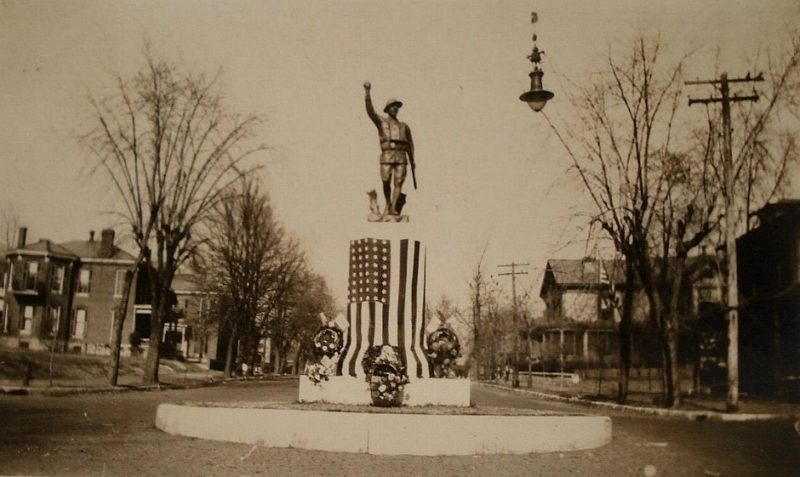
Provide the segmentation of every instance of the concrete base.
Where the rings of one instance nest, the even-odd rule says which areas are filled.
[[[371,405],[371,399],[368,385],[364,379],[347,376],[332,376],[329,380],[315,384],[306,377],[301,375],[299,391],[299,402],[320,402],[356,405]],[[417,379],[404,386],[404,406],[444,405],[451,406],[470,406],[470,379],[440,379],[428,378],[426,379]]]
[[[611,439],[611,419],[601,416],[526,416],[394,414],[243,408],[209,407],[169,404],[160,404],[157,411],[156,427],[170,434],[207,439],[278,447],[385,455],[443,455],[516,454],[571,451],[595,448],[609,443]]]

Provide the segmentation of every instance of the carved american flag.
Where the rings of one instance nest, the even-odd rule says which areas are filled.
[[[425,274],[424,252],[420,242],[408,239],[390,240],[371,238],[350,241],[347,321],[346,342],[337,371],[339,375],[363,376],[361,361],[366,350],[371,346],[386,344],[397,346],[401,357],[406,365],[411,379],[430,376],[430,366],[425,356],[424,330]]]

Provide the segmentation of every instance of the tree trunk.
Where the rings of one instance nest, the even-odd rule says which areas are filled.
[[[113,332],[111,346],[111,354],[108,372],[108,381],[110,386],[116,386],[118,381],[121,347],[123,336],[124,324],[128,307],[130,294],[132,286],[134,273],[141,261],[140,256],[135,263],[133,269],[126,271],[125,276],[121,301],[114,316],[113,325]]]
[[[155,307],[152,308],[151,325],[150,341],[143,379],[143,383],[148,384],[155,384],[159,383],[159,370],[161,341],[163,333],[165,317],[166,317],[166,301],[162,294]]]
[[[228,377],[232,377],[235,370],[233,369],[235,357],[236,355],[235,350],[237,346],[237,339],[236,337],[237,331],[234,327],[231,331],[228,340],[227,348],[226,353],[226,357],[224,371],[224,376]]]
[[[680,404],[681,398],[680,373],[680,366],[678,356],[678,350],[679,330],[680,322],[679,317],[680,293],[682,286],[686,259],[685,254],[679,249],[672,274],[669,291],[669,296],[664,298],[664,302],[668,304],[667,308],[661,310],[664,315],[662,322],[665,326],[665,334],[668,344],[669,360],[671,372],[669,376],[669,388],[671,391],[671,396],[667,395],[667,400],[669,407],[676,407]]]
[[[626,282],[618,332],[619,354],[619,376],[617,401],[622,404],[626,402],[629,389],[629,378],[631,363],[632,331],[632,324],[635,270],[632,257],[626,257],[626,268],[625,272]]]
[[[239,340],[237,362],[243,365],[246,364],[246,370],[244,365],[242,368],[243,375],[247,376],[251,376],[251,370],[249,366],[250,356],[252,355],[251,346],[251,336],[247,331],[248,327],[245,325],[242,335]]]
[[[680,403],[679,391],[680,391],[678,371],[678,361],[676,341],[677,330],[672,329],[671,325],[667,325],[664,330],[659,333],[659,337],[663,368],[662,380],[663,392],[663,405],[668,408],[675,407]]]
[[[273,369],[274,373],[278,375],[282,374],[283,361],[282,357],[282,353],[280,353],[278,349],[276,349],[274,355],[275,355],[274,370]]]
[[[528,359],[527,362],[527,387],[532,388],[533,381],[532,378],[532,367],[531,369],[532,353],[531,332],[529,328],[527,335],[526,343]]]
[[[248,363],[248,370],[247,375],[252,377],[254,374],[254,370],[256,365],[257,357],[257,351],[256,353],[255,351],[250,353]]]
[[[665,396],[665,407],[677,407],[680,403],[681,399],[680,392],[680,379],[677,340],[678,342],[678,332],[677,325],[672,319],[667,318],[669,321],[665,335],[667,342],[666,350],[669,373],[665,373],[665,382],[668,386],[668,391]]]
[[[295,357],[293,369],[293,374],[297,375],[300,374],[300,370],[304,368],[300,368],[300,362],[302,351],[302,347],[298,347],[298,348],[295,354]]]

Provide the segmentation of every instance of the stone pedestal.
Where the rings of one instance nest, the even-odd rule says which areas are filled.
[[[470,379],[450,379],[424,378],[414,380],[405,385],[403,404],[407,406],[420,406],[437,405],[458,406],[465,407],[470,405]],[[328,380],[315,384],[303,375],[300,379],[299,402],[319,402],[356,405],[368,405],[372,403],[368,384],[364,378],[357,378],[349,376],[333,376]]]
[[[371,399],[362,361],[367,350],[372,346],[387,345],[396,346],[410,381],[404,388],[404,405],[437,405],[470,406],[470,382],[466,379],[433,379],[433,368],[427,357],[426,340],[431,318],[425,315],[426,293],[426,250],[413,224],[393,224],[368,224],[357,238],[349,242],[348,300],[346,321],[341,319],[344,342],[340,357],[329,379],[316,384],[303,375],[300,381],[300,401],[370,405]]]

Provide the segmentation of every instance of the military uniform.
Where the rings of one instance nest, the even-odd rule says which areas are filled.
[[[381,164],[399,164],[406,165],[408,162],[408,155],[414,152],[413,147],[414,147],[410,129],[407,124],[389,116],[385,117],[379,116],[375,111],[372,105],[371,98],[367,95],[366,100],[367,113],[378,129],[381,150],[380,161]],[[383,110],[386,111],[390,105],[395,104],[403,105],[400,101],[390,99]]]
[[[396,118],[396,111],[390,112],[390,107],[400,107],[403,103],[395,99],[388,100],[383,111],[389,113],[386,117],[381,117],[375,112],[369,92],[369,85],[365,82],[365,101],[367,114],[378,129],[381,152],[379,161],[380,165],[380,174],[383,185],[383,190],[387,205],[385,214],[392,215],[397,215],[402,207],[405,195],[401,193],[402,186],[407,174],[407,168],[409,161],[414,168],[414,145],[409,126]]]

